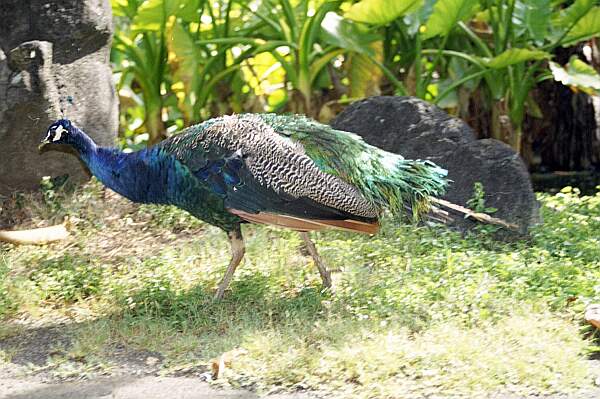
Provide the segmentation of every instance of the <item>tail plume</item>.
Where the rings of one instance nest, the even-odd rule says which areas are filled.
[[[429,161],[415,160],[407,160],[398,155],[389,153],[378,149],[375,154],[379,155],[381,168],[375,162],[371,162],[375,170],[368,172],[369,175],[366,180],[366,186],[363,190],[366,196],[382,207],[388,209],[393,215],[400,215],[406,208],[411,209],[412,216],[417,219],[429,210],[431,198],[443,195],[448,184],[447,171]]]
[[[442,196],[447,185],[447,172],[430,161],[416,160],[406,160],[402,156],[388,152],[368,144],[358,135],[348,132],[337,130],[300,115],[261,114],[260,118],[271,126],[280,134],[301,143],[308,156],[325,172],[338,176],[358,188],[362,195],[381,210],[388,209],[395,215],[404,215],[406,207],[410,207],[415,218],[429,211],[429,197]]]
[[[431,198],[431,202],[436,205],[432,205],[431,210],[430,217],[435,220],[445,223],[451,223],[454,219],[450,212],[456,213],[466,218],[472,218],[482,223],[496,225],[512,231],[519,231],[521,230],[518,225],[499,218],[493,217],[487,214],[473,211],[473,210],[467,208],[440,198]]]

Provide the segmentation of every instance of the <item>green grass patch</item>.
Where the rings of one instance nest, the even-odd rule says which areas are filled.
[[[507,392],[522,394],[564,393],[592,386],[594,375],[586,356],[594,349],[593,330],[581,321],[585,304],[600,300],[600,195],[584,197],[569,188],[555,196],[539,195],[545,224],[536,227],[528,240],[510,243],[496,242],[486,231],[462,236],[443,227],[400,226],[385,220],[381,234],[371,237],[335,232],[314,234],[317,245],[328,266],[334,270],[335,292],[323,291],[311,259],[300,252],[301,241],[297,233],[255,226],[244,227],[248,253],[222,303],[214,303],[211,296],[230,258],[226,235],[174,208],[132,205],[117,196],[105,194],[95,182],[70,194],[59,190],[40,199],[23,198],[8,205],[13,215],[27,209],[18,226],[28,227],[70,216],[74,232],[69,240],[43,247],[0,246],[0,314],[6,323],[19,319],[36,321],[73,320],[73,340],[65,358],[84,359],[86,367],[110,364],[110,348],[119,345],[134,349],[159,352],[164,356],[163,371],[167,373],[189,366],[210,366],[211,360],[224,354],[232,359],[220,380],[265,391],[277,386],[292,390],[308,388],[355,398],[419,397],[438,393],[473,396]]]

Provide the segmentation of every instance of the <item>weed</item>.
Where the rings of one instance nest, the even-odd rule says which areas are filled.
[[[467,202],[467,206],[471,209],[477,212],[491,214],[497,211],[497,208],[487,207],[485,203],[485,193],[483,185],[481,182],[475,182],[474,185],[473,195]]]
[[[0,254],[0,319],[8,315],[15,310],[16,305],[10,294],[9,289],[10,285],[7,280],[9,271],[8,262],[4,255]],[[0,336],[2,335],[0,332]]]
[[[70,302],[83,299],[99,292],[102,281],[102,270],[85,259],[78,258],[70,255],[65,255],[58,258],[45,260],[40,263],[40,267],[33,271],[30,277],[42,294],[42,299],[46,300]]]

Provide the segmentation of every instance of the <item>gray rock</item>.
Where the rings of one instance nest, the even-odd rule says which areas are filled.
[[[100,144],[109,145],[114,143],[118,125],[118,105],[109,65],[110,43],[112,30],[109,0],[75,0],[43,1],[3,0],[0,4],[0,18],[3,22],[0,26],[0,143],[0,195],[8,195],[12,192],[37,188],[42,176],[68,174],[75,182],[88,178],[85,169],[73,155],[50,152],[39,155],[37,146],[49,125],[61,116],[61,108],[65,109],[66,116],[84,129]],[[69,95],[74,99],[72,107],[63,100]]]
[[[539,205],[535,197],[526,167],[518,154],[505,144],[492,139],[476,140],[472,129],[462,121],[449,115],[440,109],[420,99],[408,97],[392,97],[380,96],[366,99],[352,104],[336,117],[331,123],[333,127],[359,134],[369,143],[391,152],[398,153],[410,159],[429,159],[449,170],[449,177],[453,182],[443,199],[465,206],[467,201],[473,197],[473,189],[475,182],[481,182],[484,188],[486,206],[499,209],[492,215],[519,225],[523,234],[528,228],[539,221]],[[463,228],[473,227],[472,222],[456,215],[454,225]]]
[[[414,97],[401,97],[377,96],[353,103],[342,112],[331,122],[332,126],[338,129],[351,131],[360,134],[368,143],[392,152],[397,152],[410,159],[426,158],[436,162],[444,159],[454,152],[460,146],[475,140],[475,136],[471,128],[459,119],[452,117],[445,112],[431,104]]]
[[[2,0],[0,7],[0,14],[3,18],[3,22],[0,26],[0,43],[5,53],[24,42],[37,40],[50,42],[54,44],[54,58],[55,62],[62,65],[69,64],[83,57],[100,52],[98,59],[106,58],[108,54],[104,49],[110,50],[110,42],[112,34],[112,17],[110,4],[109,0]]]
[[[473,197],[473,187],[476,182],[482,182],[485,193],[485,203],[487,207],[492,207],[498,209],[492,216],[517,224],[524,235],[533,224],[540,223],[539,204],[533,191],[528,171],[520,156],[509,146],[497,140],[491,139],[484,139],[470,142],[460,147],[440,163],[444,167],[449,171],[449,177],[453,182],[450,186],[444,198],[454,203],[465,205],[469,199]],[[461,226],[470,227],[475,224],[467,220],[458,218]]]

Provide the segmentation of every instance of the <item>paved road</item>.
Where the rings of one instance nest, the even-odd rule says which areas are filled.
[[[252,392],[233,390],[222,390],[211,387],[208,383],[199,381],[198,379],[182,377],[163,377],[148,376],[144,377],[109,378],[92,381],[71,382],[58,384],[46,384],[34,380],[24,379],[0,378],[0,399],[6,399],[255,399],[260,397]],[[311,399],[307,394],[297,394],[273,395],[268,399]]]

